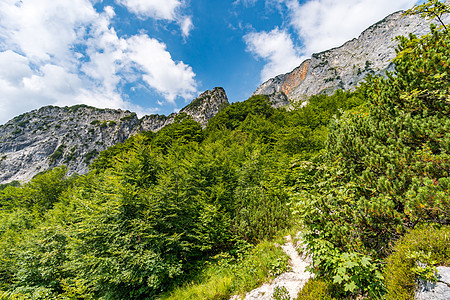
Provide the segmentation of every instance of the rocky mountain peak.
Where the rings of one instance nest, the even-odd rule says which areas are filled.
[[[215,87],[212,91],[208,90],[203,93],[195,99],[188,105],[180,111],[186,113],[190,116],[196,121],[201,124],[203,128],[207,125],[209,119],[213,117],[218,111],[225,107],[229,105],[228,99],[224,89],[221,87]]]
[[[185,107],[178,112],[181,113],[185,113],[193,118],[197,122],[201,124],[204,129],[210,119],[221,109],[229,105],[228,99],[225,90],[221,87],[215,87],[212,91],[208,90],[201,94]],[[155,132],[167,125],[173,123],[177,113],[173,113],[168,116],[156,114],[144,116],[140,121],[140,126],[135,128],[134,133],[142,131],[153,131]]]
[[[334,93],[337,89],[348,90],[354,89],[368,74],[378,74],[383,75],[388,71],[393,70],[395,66],[392,62],[396,54],[395,50],[398,44],[395,37],[401,35],[406,36],[411,33],[420,36],[430,32],[430,24],[436,22],[422,19],[418,16],[404,16],[402,12],[396,12],[373,25],[361,33],[359,37],[351,40],[341,46],[329,50],[314,54],[291,72],[277,76],[268,80],[259,86],[253,94],[271,95],[282,92],[292,101],[302,100],[304,97],[323,93],[328,94]],[[446,22],[450,21],[450,15],[445,16]]]

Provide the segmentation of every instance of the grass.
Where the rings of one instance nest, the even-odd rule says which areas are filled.
[[[439,226],[425,225],[427,226],[412,230],[401,239],[395,246],[394,252],[388,257],[385,272],[385,276],[387,291],[386,299],[396,299],[400,300],[413,299],[416,279],[421,277],[426,280],[431,280],[434,272],[434,267],[442,265],[446,266],[450,265],[450,226]],[[419,267],[418,262],[427,267]]]
[[[269,280],[288,270],[288,258],[279,247],[275,247],[273,242],[264,241],[237,258],[233,258],[228,254],[224,254],[216,256],[214,261],[207,264],[205,269],[198,279],[175,289],[169,293],[160,297],[160,300],[179,300],[194,299],[198,300],[207,299],[228,299],[233,295],[242,295]]]
[[[332,284],[322,279],[318,279],[314,278],[315,279],[309,279],[308,281],[299,293],[296,300],[337,300],[332,297],[333,289]]]

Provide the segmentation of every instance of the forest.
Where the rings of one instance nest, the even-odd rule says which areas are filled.
[[[89,174],[67,176],[67,168],[62,166],[37,175],[28,183],[0,186],[0,299],[228,299],[232,294],[242,294],[288,269],[287,258],[273,243],[287,232],[300,231],[314,260],[310,267],[315,276],[305,286],[297,299],[413,299],[415,278],[434,280],[436,265],[450,265],[450,39],[446,26],[431,26],[431,33],[424,36],[399,37],[394,71],[385,77],[370,76],[354,91],[338,91],[331,96],[317,95],[309,98],[306,105],[296,104],[290,109],[272,108],[266,96],[254,96],[245,101],[229,105],[212,118],[204,129],[187,115],[180,114],[172,124],[155,133],[144,132],[104,151],[91,163]],[[449,10],[438,1],[429,1],[409,11],[433,18]]]

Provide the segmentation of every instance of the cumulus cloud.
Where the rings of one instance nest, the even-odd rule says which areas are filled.
[[[131,12],[143,19],[150,18],[157,20],[164,20],[176,22],[180,25],[181,32],[184,38],[188,37],[190,32],[193,28],[192,17],[187,17],[181,13],[181,9],[184,5],[184,0],[116,0],[117,3],[124,6]]]
[[[117,0],[118,3],[127,7],[128,10],[139,16],[152,18],[154,19],[175,20],[176,14],[176,10],[182,5],[182,1],[178,0]]]
[[[13,84],[16,85],[20,84],[23,78],[31,76],[33,73],[31,69],[28,64],[29,63],[27,58],[10,50],[6,50],[8,51],[0,52],[0,66],[7,66],[9,67],[0,68],[0,79],[9,82],[9,84]]]
[[[0,13],[1,47],[18,51],[24,54],[34,62],[39,62],[51,59],[56,60],[60,62],[69,61],[73,58],[69,50],[74,43],[79,39],[84,27],[83,24],[91,22],[95,19],[96,13],[89,1],[84,0],[62,1],[43,0],[37,1],[25,1],[5,0],[0,3]]]
[[[145,35],[131,37],[128,41],[128,55],[129,59],[137,64],[137,68],[144,72],[142,76],[145,82],[152,87],[165,96],[166,100],[173,102],[178,95],[184,98],[193,98],[197,92],[195,78],[195,74],[190,66],[186,65],[182,62],[175,62],[166,48],[165,44],[162,43]]]
[[[298,0],[285,0],[290,20],[290,24],[296,31],[303,45],[303,52],[308,55],[342,45],[347,41],[358,36],[362,31],[391,13],[399,10],[409,8],[417,2],[417,0],[379,0],[375,1],[371,0],[311,0],[300,4]]]
[[[269,32],[264,31],[260,32],[253,32],[244,36],[244,40],[247,46],[247,50],[257,57],[261,58],[267,62],[261,73],[261,80],[263,81],[280,74],[288,72],[300,64],[304,58],[298,52],[295,48],[289,33],[285,31],[276,28]]]
[[[98,107],[104,107],[130,109],[142,113],[154,112],[154,109],[147,109],[131,104],[120,88],[128,83],[145,84],[159,93],[169,102],[173,103],[176,97],[192,97],[196,92],[195,74],[190,66],[174,61],[164,44],[142,34],[137,36],[119,37],[112,25],[112,20],[115,16],[114,9],[108,6],[100,14],[96,11],[89,0],[56,1],[50,0],[30,1],[3,0],[0,5],[0,125],[19,113],[46,105],[72,105],[82,103]],[[162,59],[161,66],[149,57]]]

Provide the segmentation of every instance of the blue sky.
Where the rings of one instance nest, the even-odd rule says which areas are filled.
[[[220,86],[224,87],[231,102],[246,100],[260,83],[271,77],[290,71],[313,53],[336,47],[357,36],[367,27],[395,11],[409,8],[421,1],[409,0],[188,0],[0,0],[0,125],[19,114],[46,105],[65,105],[86,104],[93,106],[128,109],[141,115],[150,113],[169,114],[180,109],[205,90]]]

